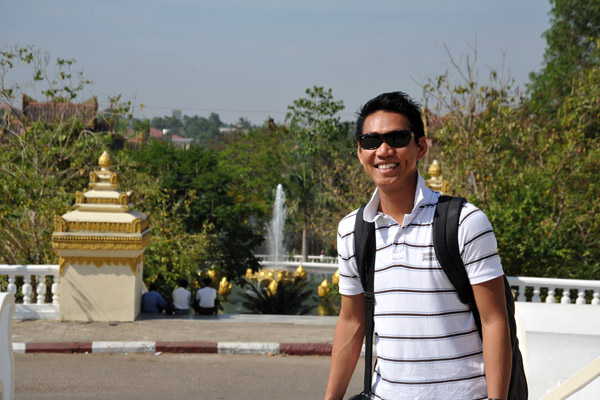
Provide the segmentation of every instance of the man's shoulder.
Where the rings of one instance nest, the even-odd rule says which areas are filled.
[[[482,227],[486,227],[491,225],[485,213],[479,208],[473,204],[468,202],[465,202],[461,211],[459,221],[459,228],[469,230],[474,229],[478,229]]]
[[[345,237],[354,231],[355,222],[356,220],[356,216],[358,209],[357,209],[344,216],[340,221],[338,225],[338,234],[343,238]]]

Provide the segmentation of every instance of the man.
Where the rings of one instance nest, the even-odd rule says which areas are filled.
[[[364,221],[375,222],[376,231],[375,294],[375,339],[377,358],[372,387],[375,399],[506,399],[511,367],[510,341],[504,294],[503,273],[492,228],[484,213],[467,203],[460,214],[459,245],[481,317],[483,342],[480,338],[469,306],[461,303],[455,290],[437,261],[433,247],[432,222],[439,194],[426,188],[416,164],[426,155],[427,145],[419,106],[403,92],[381,94],[367,103],[361,109],[356,124],[357,152],[360,163],[377,188],[364,212]],[[335,332],[326,400],[342,399],[359,357],[365,332],[365,300],[354,255],[354,227],[356,215],[355,210],[339,222],[338,245],[342,306]]]
[[[153,282],[148,289],[150,290],[142,295],[142,312],[147,313],[162,313],[163,310],[167,303],[164,299],[161,294],[157,292],[157,285]]]
[[[198,304],[196,311],[199,314],[204,315],[208,315],[217,314],[218,310],[218,306],[217,293],[216,289],[210,287],[211,282],[212,282],[210,278],[204,278],[202,281],[202,288],[196,292],[196,300]]]
[[[178,281],[179,287],[172,292],[174,311],[175,315],[185,315],[189,314],[189,310],[191,294],[189,290],[187,290],[188,283],[186,279],[181,279]]]

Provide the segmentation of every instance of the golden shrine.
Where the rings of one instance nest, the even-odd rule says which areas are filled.
[[[141,299],[143,280],[144,251],[150,240],[149,218],[146,214],[133,210],[133,193],[119,191],[119,175],[109,169],[113,162],[105,151],[99,159],[100,170],[90,172],[89,190],[76,193],[74,209],[60,217],[55,217],[52,244],[54,250],[59,257],[60,273],[60,319],[72,321],[134,321],[141,309]]]

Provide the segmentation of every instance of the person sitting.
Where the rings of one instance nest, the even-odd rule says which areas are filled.
[[[210,315],[218,313],[218,304],[217,293],[216,289],[210,287],[211,282],[211,278],[204,278],[202,281],[202,288],[196,292],[196,301],[197,301],[195,309],[196,313],[203,315]]]
[[[189,314],[189,310],[191,294],[189,290],[185,289],[188,285],[188,281],[184,279],[180,279],[178,282],[179,287],[172,292],[174,312],[175,315],[185,315]]]
[[[160,293],[157,292],[157,285],[153,282],[148,289],[150,290],[142,295],[142,313],[161,313],[167,304],[167,303]]]

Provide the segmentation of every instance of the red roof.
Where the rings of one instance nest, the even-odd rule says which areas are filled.
[[[38,102],[28,96],[23,95],[22,104],[23,114],[29,120],[35,122],[39,121],[54,122],[59,122],[66,119],[75,118],[83,122],[88,127],[93,129],[95,126],[95,120],[98,107],[97,100],[94,98],[83,103],[78,104],[74,103],[53,101],[49,102]]]

